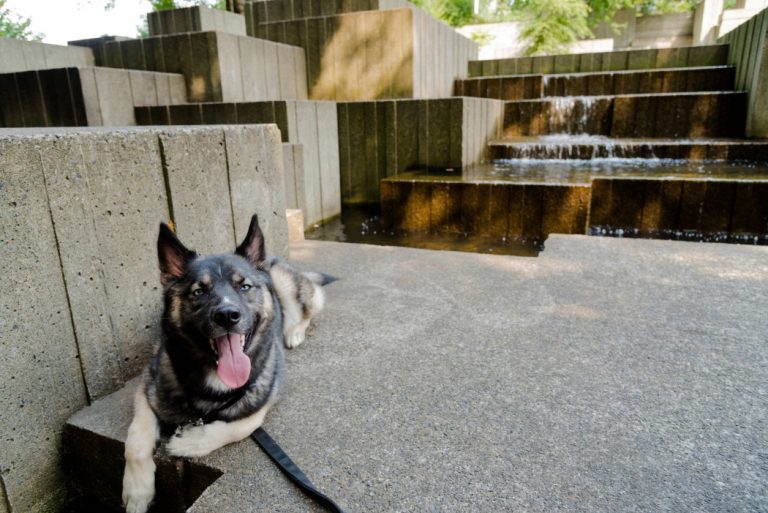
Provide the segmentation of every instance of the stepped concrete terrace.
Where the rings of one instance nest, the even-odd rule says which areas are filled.
[[[454,78],[466,75],[468,61],[477,58],[478,48],[475,43],[413,5],[400,1],[329,2],[325,1],[303,2],[288,0],[247,3],[248,35],[302,47],[306,51],[307,77],[310,99],[347,101],[401,98],[437,98],[450,96]]]
[[[759,457],[767,442],[768,409],[763,392],[768,320],[761,306],[767,301],[768,248],[553,235],[538,259],[308,241],[291,247],[291,258],[305,268],[320,269],[342,278],[328,288],[327,309],[317,318],[315,334],[288,355],[288,385],[280,403],[267,415],[266,428],[318,486],[349,511],[528,511],[532,512],[697,511],[759,511],[768,508],[767,475]],[[248,439],[196,460],[173,460],[159,452],[161,511],[240,513],[250,511],[319,512]],[[65,438],[75,489],[101,501],[100,511],[118,507],[122,467],[122,447],[131,411],[131,385],[75,414],[66,425]]]

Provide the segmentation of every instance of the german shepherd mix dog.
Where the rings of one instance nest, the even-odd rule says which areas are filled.
[[[292,348],[303,342],[310,319],[324,307],[324,292],[321,287],[334,279],[319,273],[301,273],[281,259],[266,257],[263,234],[254,214],[246,238],[233,253],[201,257],[183,245],[167,225],[161,223],[157,246],[165,306],[162,322],[163,338],[143,375],[134,399],[134,417],[129,428],[125,445],[126,464],[123,482],[123,502],[128,513],[143,513],[149,508],[155,493],[153,456],[161,427],[180,426],[167,444],[168,453],[175,456],[200,457],[226,445],[246,438],[261,425],[268,410],[275,403],[284,375],[283,344]]]

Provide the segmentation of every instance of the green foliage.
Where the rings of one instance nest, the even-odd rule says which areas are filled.
[[[13,13],[9,9],[5,7],[6,0],[0,0],[0,37],[5,38],[31,40],[40,41],[44,35],[31,32],[29,29],[31,23],[31,19],[25,19]]]
[[[409,0],[413,3],[431,14],[435,17],[446,22],[452,26],[460,26],[468,24],[475,21],[473,10],[473,0]]]
[[[469,38],[476,43],[481,46],[487,45],[495,39],[494,36],[486,31],[480,30],[475,30],[470,34]]]
[[[584,0],[523,0],[519,5],[525,27],[520,35],[528,44],[526,55],[546,53],[553,53],[561,50],[564,45],[573,41],[590,37],[592,34],[588,26],[589,8]]]

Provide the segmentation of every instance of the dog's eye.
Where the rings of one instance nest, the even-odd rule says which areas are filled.
[[[205,292],[202,288],[198,288],[191,291],[192,296],[197,297],[202,296]]]
[[[240,285],[240,290],[243,291],[247,291],[253,288],[253,286],[249,284],[245,283],[244,283]]]

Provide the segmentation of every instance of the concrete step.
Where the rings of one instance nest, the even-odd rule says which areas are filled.
[[[527,74],[579,73],[587,72],[658,69],[663,68],[718,66],[727,65],[728,45],[712,45],[669,48],[629,50],[595,53],[526,57],[479,61],[470,61],[468,69],[469,77],[482,77]]]
[[[534,99],[543,97],[645,94],[714,91],[729,91],[734,89],[735,79],[735,66],[715,66],[654,70],[559,74],[543,75],[522,75],[465,79],[459,79],[454,82],[454,95],[493,98],[504,100]]]
[[[660,161],[646,165],[615,159],[610,162],[579,163],[575,161],[555,163],[508,162],[468,169],[459,175],[415,174],[385,178],[381,184],[383,222],[388,229],[396,231],[432,233],[468,233],[496,237],[500,240],[523,240],[541,243],[552,233],[579,234],[608,229],[621,229],[637,236],[657,236],[676,232],[685,233],[691,239],[768,244],[768,183],[765,166],[755,170],[754,165],[708,164],[693,165],[671,161]]]
[[[290,150],[301,155],[294,159],[293,170],[299,172],[285,182],[294,189],[289,198],[295,198],[295,203],[289,200],[289,208],[301,208],[304,213],[304,222],[307,227],[338,215],[341,211],[340,170],[337,105],[332,102],[304,100],[282,100],[284,101],[191,103],[183,105],[136,108],[136,117],[139,124],[148,125],[198,125],[275,123],[280,130],[282,142],[300,145]]]
[[[315,335],[287,356],[288,390],[267,418],[266,428],[317,486],[353,512],[418,511],[550,512],[657,510],[659,504],[675,504],[676,511],[765,509],[768,504],[760,460],[743,456],[763,451],[765,405],[755,394],[764,381],[766,318],[763,305],[768,248],[713,244],[709,245],[578,236],[551,236],[538,259],[311,241],[291,247],[292,258],[305,268],[319,269],[342,278],[328,288],[327,309],[318,317]],[[160,494],[193,497],[212,480],[190,508],[193,513],[318,512],[247,439],[196,460],[168,462],[188,477],[188,485],[164,482]],[[94,404],[69,421],[63,445],[69,450],[73,482],[84,491],[104,496],[118,507],[123,441],[130,414],[129,389]]]
[[[181,74],[94,67],[67,68],[0,74],[0,127],[104,126],[121,126],[136,125],[134,107],[139,106],[177,104],[187,102],[184,78]]]
[[[714,93],[688,93],[548,98],[507,102],[504,108],[503,137],[531,136],[550,134],[582,134],[603,135],[616,137],[743,137],[748,94],[740,92],[718,92]]]
[[[504,159],[517,160],[588,160],[597,158],[604,159],[682,159],[695,162],[708,161],[737,161],[768,162],[768,141],[758,141],[738,139],[654,139],[612,138],[597,136],[544,136],[540,137],[521,137],[492,141],[488,144],[488,158],[492,160]]]

